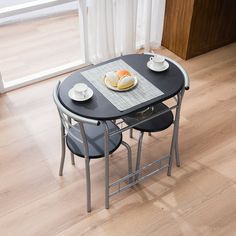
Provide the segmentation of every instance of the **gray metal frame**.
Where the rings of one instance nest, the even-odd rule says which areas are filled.
[[[80,128],[84,145],[86,156],[85,161],[86,169],[87,191],[87,210],[90,211],[91,209],[91,203],[89,163],[88,150],[86,136],[84,132],[83,126],[83,122],[92,124],[97,125],[101,122],[104,127],[104,146],[105,154],[104,152],[105,168],[105,208],[108,209],[109,207],[109,199],[116,194],[128,189],[138,183],[153,175],[158,173],[163,170],[167,168],[167,175],[171,176],[172,163],[175,154],[176,162],[177,166],[180,166],[180,162],[178,144],[179,126],[180,114],[181,106],[185,90],[189,90],[189,78],[186,72],[180,64],[169,58],[165,56],[165,59],[169,60],[179,68],[183,75],[185,80],[184,86],[178,94],[174,97],[176,104],[163,111],[154,114],[144,120],[138,122],[129,126],[122,127],[117,131],[110,132],[108,127],[106,121],[98,121],[87,119],[83,117],[78,116],[70,112],[64,108],[61,104],[58,99],[58,91],[59,83],[54,93],[54,100],[57,105],[59,113],[62,112],[77,122],[80,122]],[[137,155],[136,162],[136,170],[132,172],[131,150],[129,145],[123,141],[121,142],[126,148],[128,152],[128,175],[110,184],[109,183],[109,138],[114,135],[125,131],[130,130],[130,137],[133,137],[132,130],[133,127],[140,124],[152,119],[174,109],[175,109],[175,116],[173,124],[174,124],[172,139],[171,143],[170,152],[168,155],[161,157],[153,162],[140,167],[141,157],[141,150],[143,135],[143,133],[141,133],[139,138]],[[63,122],[62,116],[60,114],[61,122],[61,131],[62,135],[61,139],[62,145],[62,152],[60,170],[59,174],[62,175],[63,168],[65,156],[65,128],[67,127]],[[142,173],[154,165],[158,165],[153,171],[148,173],[149,174],[142,175]],[[110,189],[115,187],[118,186],[118,190],[110,192]],[[120,187],[123,182],[127,183],[126,186]],[[67,123],[71,128],[71,120]],[[73,156],[72,158],[72,164],[73,162]],[[119,122],[119,124],[123,122]]]
[[[90,212],[91,210],[91,192],[90,169],[90,165],[89,150],[88,143],[83,123],[91,124],[96,126],[100,124],[100,121],[93,120],[78,116],[66,109],[61,103],[58,98],[58,94],[60,82],[58,82],[53,94],[54,101],[57,107],[60,118],[61,124],[61,159],[59,171],[59,176],[63,176],[63,170],[65,158],[65,149],[66,151],[65,143],[65,139],[66,135],[71,135],[74,139],[83,144],[84,148],[85,160],[86,179],[87,201],[87,211]],[[104,142],[105,148],[105,153],[104,157],[105,161],[105,207],[109,209],[109,198],[112,195],[108,192],[110,187],[109,180],[109,129],[106,123],[107,122],[103,122],[105,133],[104,137],[105,143]],[[128,175],[132,174],[132,169],[131,148],[126,142],[122,141],[122,145],[127,149],[128,157]],[[80,133],[82,138],[81,140],[70,132],[69,131],[70,128],[76,129]],[[79,124],[79,129],[73,126],[72,121],[73,120]],[[73,165],[74,163],[74,155],[75,154],[71,153],[71,159]]]
[[[177,166],[180,167],[179,148],[178,140],[179,134],[179,127],[180,113],[182,101],[184,94],[185,90],[188,90],[190,85],[188,75],[181,65],[175,61],[167,57],[163,57],[166,59],[170,61],[178,67],[182,73],[184,77],[184,82],[185,80],[184,86],[180,92],[174,97],[176,104],[175,118],[173,123],[174,125],[172,138],[170,151],[168,167],[167,175],[170,176],[171,174],[172,165],[174,156],[175,156]],[[138,145],[136,163],[136,172],[140,171],[141,153],[141,149],[144,132],[140,132],[140,135],[138,141]],[[130,132],[130,138],[134,137],[133,136],[133,131],[131,127]],[[135,176],[135,180],[138,181],[139,177],[139,173]],[[149,134],[150,136],[150,131]]]
[[[174,156],[175,156],[177,166],[180,167],[179,149],[178,145],[179,127],[180,113],[182,100],[185,88],[177,94],[177,98],[175,98],[176,103],[175,110],[175,116],[173,124],[174,124],[173,133],[172,138],[170,151],[168,168],[167,175],[170,176],[171,174],[172,164]],[[141,156],[142,143],[143,139],[144,132],[142,130],[138,139],[138,145],[136,163],[136,171],[140,170]],[[135,178],[136,182],[139,178],[139,174],[137,174]]]
[[[177,66],[182,73],[184,77],[184,86],[180,92],[179,92],[175,98],[177,105],[175,116],[173,133],[172,137],[169,162],[168,171],[167,173],[169,177],[170,176],[172,167],[173,158],[174,154],[176,159],[176,164],[179,168],[180,167],[179,148],[178,140],[179,138],[179,128],[180,114],[182,102],[184,96],[185,90],[189,90],[190,86],[190,84],[189,77],[187,73],[181,65],[175,61],[167,57],[163,57],[168,60]]]
[[[163,114],[171,110],[175,110],[175,116],[173,124],[174,125],[171,144],[170,151],[169,155],[162,157],[158,160],[140,167],[141,159],[141,151],[142,143],[144,132],[140,132],[140,135],[138,141],[138,145],[136,161],[136,170],[130,175],[126,176],[112,184],[112,188],[113,187],[118,185],[119,189],[111,194],[114,195],[129,188],[134,185],[155,174],[166,168],[167,168],[167,175],[169,176],[171,175],[172,163],[175,155],[176,161],[176,165],[180,167],[179,148],[178,142],[179,130],[179,125],[181,106],[185,90],[189,90],[189,79],[188,75],[181,65],[166,56],[165,59],[169,60],[179,68],[182,73],[184,77],[184,86],[178,94],[173,98],[177,104],[164,111],[155,114],[151,116],[144,120],[140,121],[133,125],[122,128],[120,132],[123,132],[130,129],[130,138],[134,137],[133,136],[133,131],[132,127],[133,127]],[[158,163],[159,164],[157,168],[153,171],[145,175],[140,176],[143,171]],[[123,182],[128,179],[132,178],[135,180],[126,186],[121,188],[120,185]],[[163,164],[163,160],[169,162]],[[114,135],[114,133],[109,135]]]
[[[160,158],[160,159],[146,165],[140,168],[141,148],[141,142],[140,140],[139,151],[140,149],[139,154],[137,159],[136,160],[136,170],[132,172],[120,179],[116,181],[109,185],[109,181],[105,183],[105,206],[107,210],[109,207],[109,197],[113,196],[128,189],[133,186],[151,176],[158,173],[163,170],[169,167],[169,166],[168,162],[163,164],[164,160],[166,161],[171,159],[170,155],[165,156]],[[137,125],[145,122],[169,111],[169,110],[176,109],[178,105],[174,105],[168,109],[157,113],[143,120],[129,126],[127,125],[121,128],[117,131],[109,132],[107,125],[105,121],[101,122],[103,123],[105,132],[104,133],[104,142],[105,150],[108,150],[109,140],[110,137],[119,133],[129,130],[133,127]],[[108,181],[109,171],[109,162],[108,153],[109,152],[105,151],[105,180]],[[146,171],[152,167],[152,166],[157,165],[158,163],[158,167],[153,171],[148,173],[148,174],[140,176],[144,170]],[[115,191],[113,191],[109,194],[111,188],[117,187],[116,186],[119,188]],[[123,121],[121,122],[116,123],[117,125],[125,123]],[[125,183],[126,185],[122,187],[121,186],[122,183]]]

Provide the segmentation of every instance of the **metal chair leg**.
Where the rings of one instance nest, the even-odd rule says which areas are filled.
[[[175,151],[176,165],[178,167],[180,167],[180,164],[179,151],[178,137],[179,133],[178,135],[178,129],[177,131],[175,145]]]
[[[72,165],[75,165],[75,162],[74,155],[71,151],[71,161]]]
[[[140,132],[140,134],[138,142],[137,156],[136,165],[136,171],[138,171],[140,169],[141,155],[142,142],[143,138],[144,132]],[[140,173],[139,173],[135,175],[135,180],[138,180],[139,178]]]
[[[173,159],[175,147],[175,138],[176,138],[175,136],[176,124],[174,124],[174,129],[171,143],[170,154],[169,162],[168,167],[167,175],[170,176],[171,176],[171,172]]]
[[[131,128],[130,130],[129,137],[132,138],[133,138],[133,129]]]
[[[75,165],[75,162],[74,155],[71,151],[71,161],[72,165]],[[68,117],[68,120],[70,124],[72,124],[72,120],[71,117]]]
[[[61,124],[61,159],[59,171],[59,176],[62,176],[63,174],[63,170],[65,158],[65,149],[66,151],[65,146],[65,129],[62,123]]]
[[[126,142],[122,141],[122,144],[126,147],[128,155],[128,174],[132,174],[132,160],[131,156],[132,158],[131,149],[130,147]],[[133,179],[131,176],[129,179],[129,183],[132,183]]]
[[[90,170],[89,159],[87,158],[85,158],[85,162],[86,174],[86,183],[87,199],[87,212],[91,212],[91,185],[90,174]]]

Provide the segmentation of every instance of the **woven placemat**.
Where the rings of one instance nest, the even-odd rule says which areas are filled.
[[[163,95],[163,92],[151,83],[136,71],[125,62],[121,59],[114,61],[82,72],[80,73],[101,93],[119,110],[122,111],[129,109],[135,106],[155,98],[159,96]],[[128,70],[137,77],[138,83],[136,87],[128,91],[122,92],[116,91],[110,90],[112,89],[107,88],[104,82],[104,77],[107,72],[111,71],[115,71],[117,70]]]

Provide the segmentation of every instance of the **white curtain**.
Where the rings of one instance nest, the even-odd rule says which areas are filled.
[[[151,48],[160,46],[162,35],[164,16],[165,4],[165,0],[79,0],[79,11],[81,34],[83,37],[83,46],[85,53],[85,59],[90,62],[96,63],[118,56],[131,53],[135,53],[137,49],[143,47],[147,51],[151,50]]]

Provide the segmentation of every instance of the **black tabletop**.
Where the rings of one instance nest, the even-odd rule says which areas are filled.
[[[170,98],[177,94],[184,86],[184,77],[182,73],[177,66],[172,63],[168,61],[170,67],[166,70],[161,72],[153,72],[147,67],[147,63],[151,55],[139,54],[133,54],[120,57],[98,64],[94,66],[90,66],[86,68],[74,73],[65,79],[61,84],[59,92],[59,98],[62,103],[67,109],[76,114],[84,117],[99,120],[110,120],[122,117],[132,112],[140,110],[145,108],[156,103],[161,102]],[[135,70],[138,72],[154,85],[160,89],[164,94],[158,97],[124,111],[120,111],[109,101],[86,79],[82,76],[80,72],[96,67],[100,65],[104,64],[120,59],[121,59],[131,66]],[[68,91],[77,83],[82,82],[88,85],[92,89],[94,93],[93,97],[86,101],[80,102],[71,100],[68,95]]]

